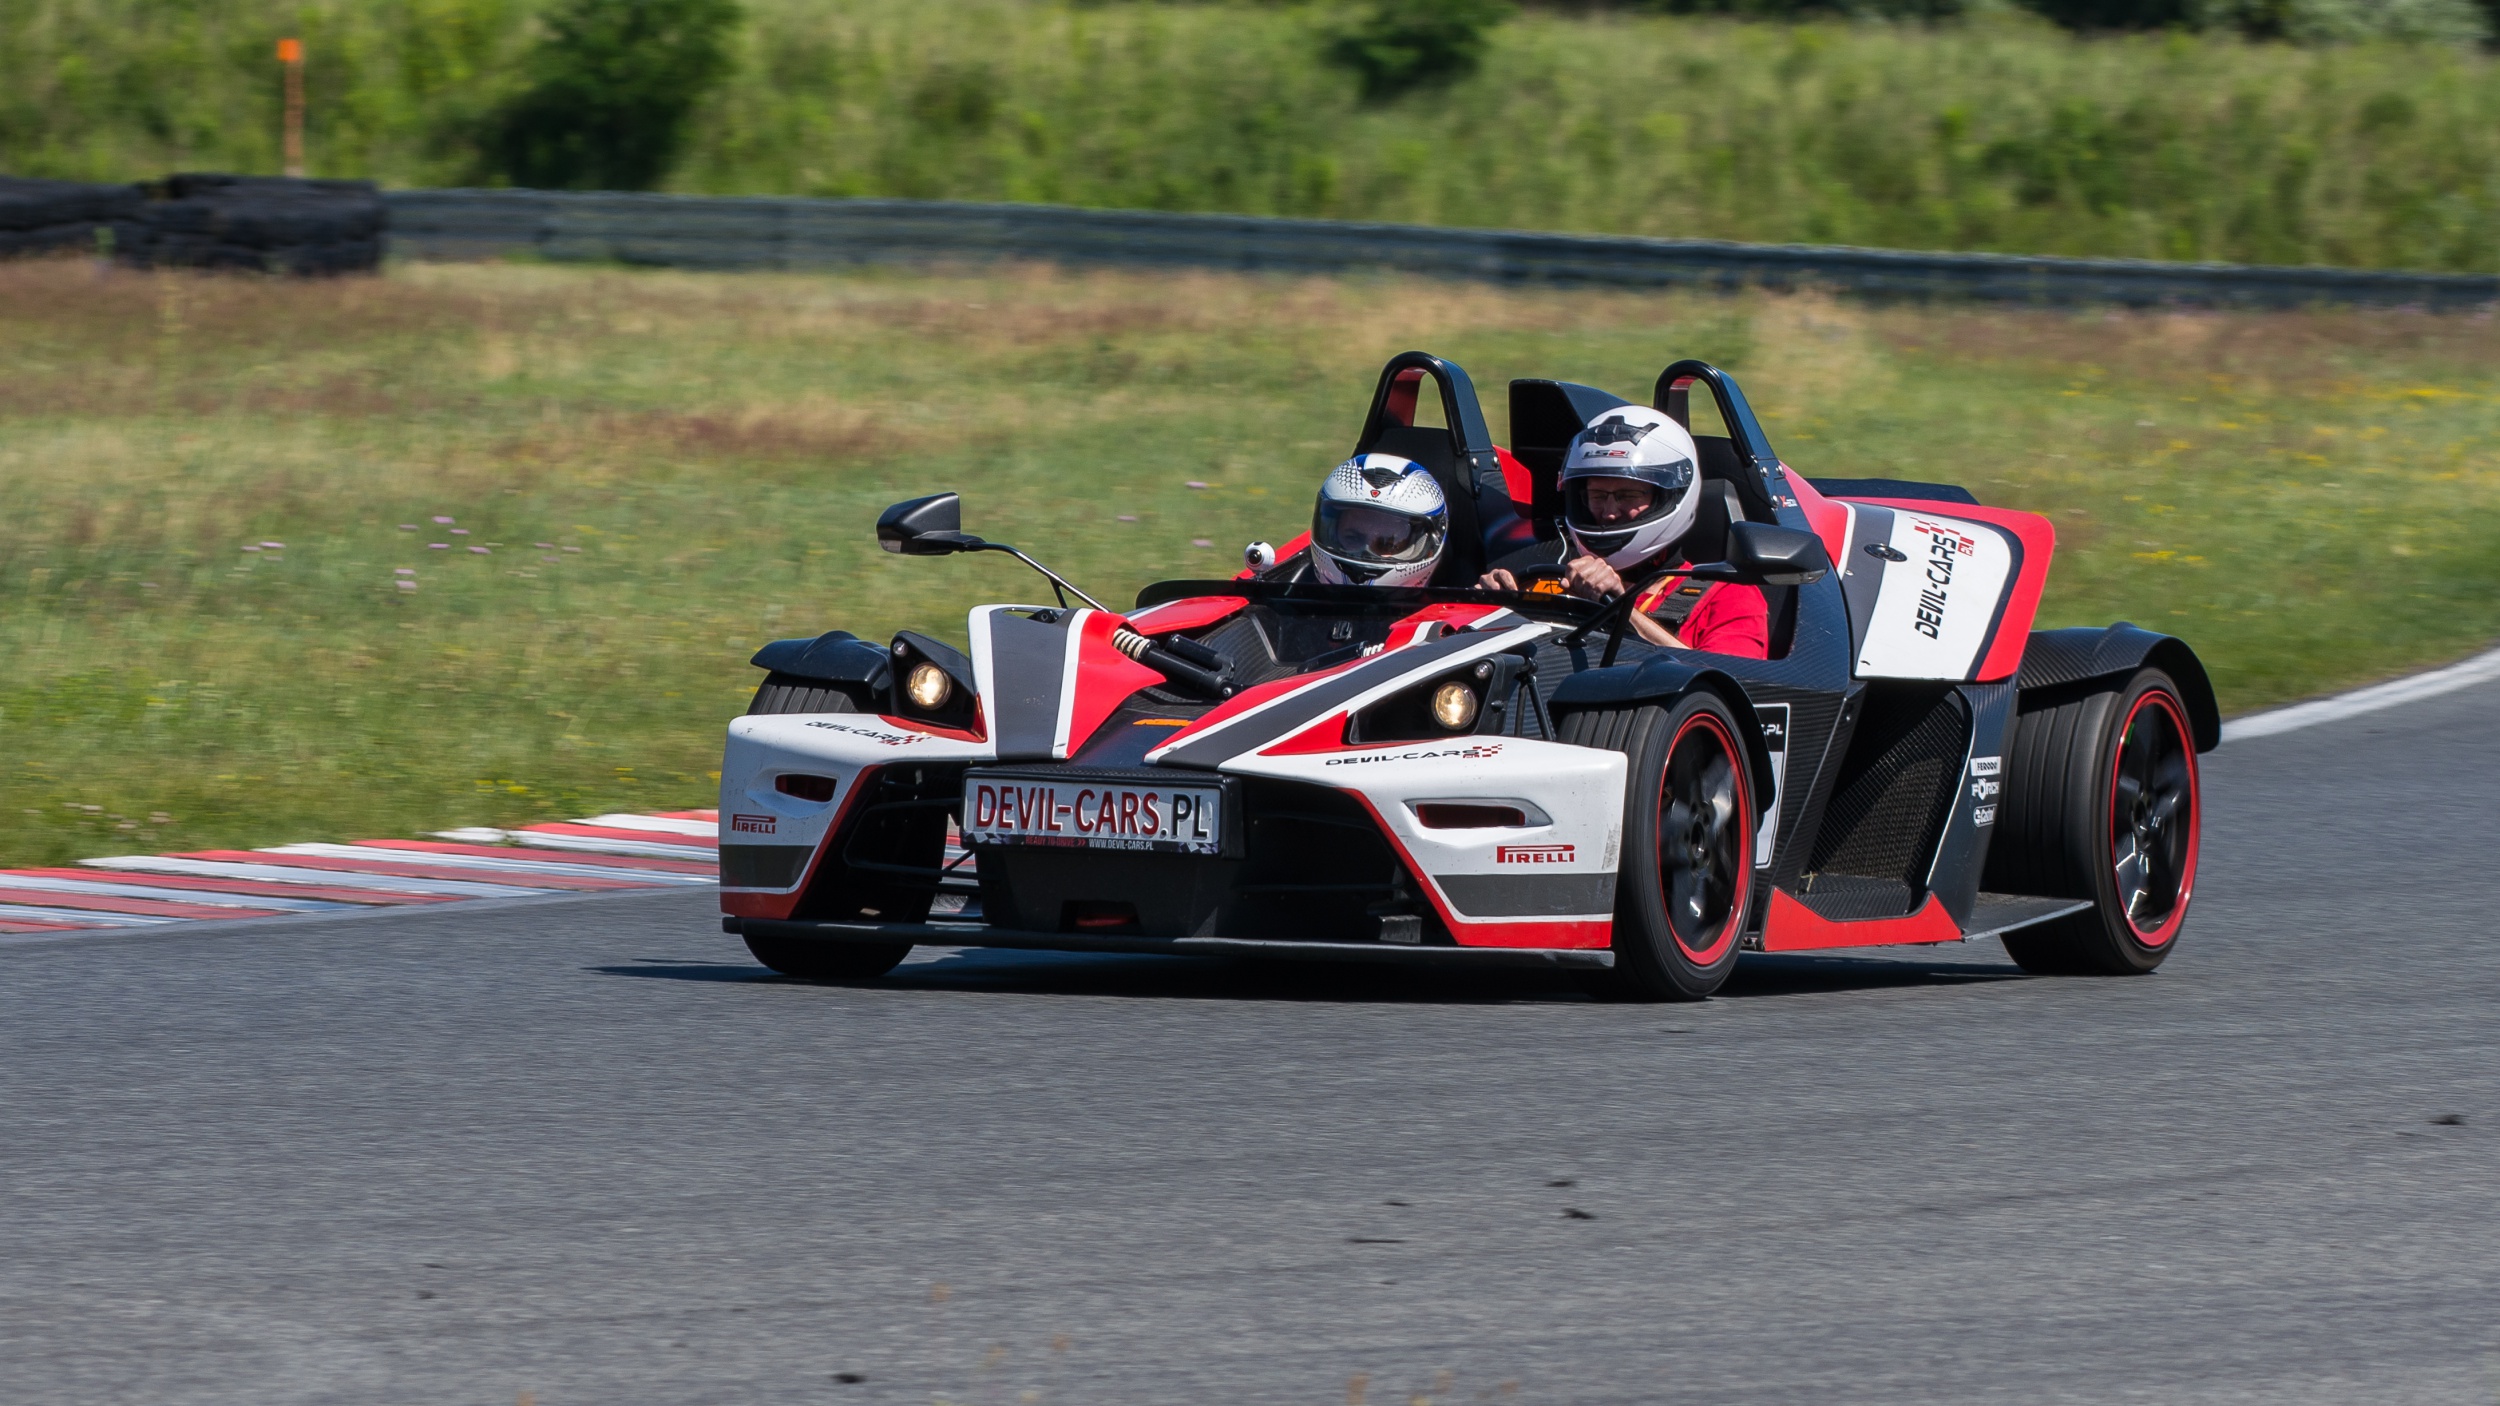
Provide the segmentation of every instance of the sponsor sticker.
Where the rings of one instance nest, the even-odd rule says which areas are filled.
[[[1993,825],[1997,812],[1997,806],[1992,804],[1975,807],[1973,815],[1974,825],[1982,827]]]
[[[1772,773],[1773,788],[1757,834],[1753,863],[1758,868],[1770,865],[1778,831],[1784,787],[1786,757],[1789,747],[1791,705],[1785,702],[1755,705]]]
[[[1995,797],[2001,790],[2001,782],[1983,778],[1974,780],[1971,789],[1972,799],[1983,800]]]
[[[805,726],[839,732],[872,740],[887,746],[905,746],[928,740],[928,734],[908,732],[893,732],[811,719]]]
[[[1324,764],[1328,766],[1354,765],[1403,760],[1452,759],[1484,759],[1500,754],[1504,744],[1488,743],[1456,748],[1359,755],[1328,758]]]
[[[776,820],[773,816],[738,813],[731,816],[731,830],[735,833],[771,834],[777,829]]]
[[[1975,777],[1999,775],[2001,770],[2001,758],[1997,756],[1973,757],[1970,763],[1970,773]]]
[[[1996,606],[2012,574],[2014,555],[2008,539],[1995,530],[1941,516],[1906,512],[1895,514],[1886,539],[1867,544],[1869,554],[1883,562],[1874,606],[1858,648],[1859,677],[1965,678],[1988,639]]]
[[[1571,844],[1534,844],[1530,845],[1503,845],[1498,847],[1496,857],[1498,864],[1561,864],[1574,862],[1576,846]]]

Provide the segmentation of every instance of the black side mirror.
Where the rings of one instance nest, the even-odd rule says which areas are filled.
[[[876,538],[885,551],[908,555],[938,555],[954,553],[979,544],[979,540],[961,532],[960,495],[951,491],[897,503],[885,510],[876,524]]]
[[[1766,523],[1742,521],[1729,524],[1726,548],[1726,565],[1742,580],[1762,584],[1787,586],[1804,585],[1820,579],[1831,569],[1831,562],[1823,540],[1813,532]]]

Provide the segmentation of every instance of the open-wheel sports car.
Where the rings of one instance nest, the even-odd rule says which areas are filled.
[[[1693,409],[1714,410],[1721,434],[1698,434],[1701,505],[1675,573],[1760,587],[1770,610],[1766,660],[1647,645],[1625,628],[1634,592],[1605,602],[1559,592],[1558,466],[1575,433],[1623,400],[1589,386],[1527,379],[1510,384],[1512,446],[1496,447],[1464,370],[1413,351],[1385,367],[1356,446],[1421,463],[1445,486],[1452,523],[1440,572],[1424,587],[1329,586],[1296,569],[1306,543],[1255,551],[1240,577],[1150,585],[1126,610],[1104,605],[1015,548],[966,534],[953,493],[898,503],[877,524],[881,544],[906,556],[1005,550],[1041,571],[1053,601],[972,609],[967,652],[917,632],[777,641],[754,656],[769,675],[727,736],[720,807],[723,922],[770,968],[803,977],[872,979],[922,944],[1536,967],[1581,972],[1602,991],[1654,998],[1703,998],[1727,980],[1739,954],[1949,942],[1992,935],[2034,973],[2150,971],[2174,948],[2192,896],[2198,856],[2198,755],[2219,741],[2219,715],[2203,666],[2182,640],[2130,626],[2033,631],[2055,539],[2050,522],[1935,483],[1805,478],[1779,461],[1734,379],[1698,360],[1671,364],[1655,383],[1654,407],[1691,428]],[[1474,588],[1494,562],[1516,566],[1519,591]]]

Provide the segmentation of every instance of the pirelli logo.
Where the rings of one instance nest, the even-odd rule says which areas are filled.
[[[776,831],[775,819],[769,816],[749,814],[733,814],[731,828],[734,833],[753,833],[770,834]]]
[[[1541,845],[1502,845],[1497,848],[1497,864],[1556,864],[1573,862],[1577,847],[1570,844],[1545,844]]]

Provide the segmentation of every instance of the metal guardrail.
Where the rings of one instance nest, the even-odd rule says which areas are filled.
[[[392,253],[425,261],[531,254],[550,259],[718,269],[800,269],[875,263],[1025,259],[1074,264],[1165,265],[1316,273],[1376,269],[1477,280],[1620,286],[1817,287],[1887,297],[1947,297],[2058,304],[2297,306],[2352,303],[2457,310],[2500,302],[2500,276],[1882,250],[1841,246],[1772,245],[1008,204],[449,189],[386,191]]]

